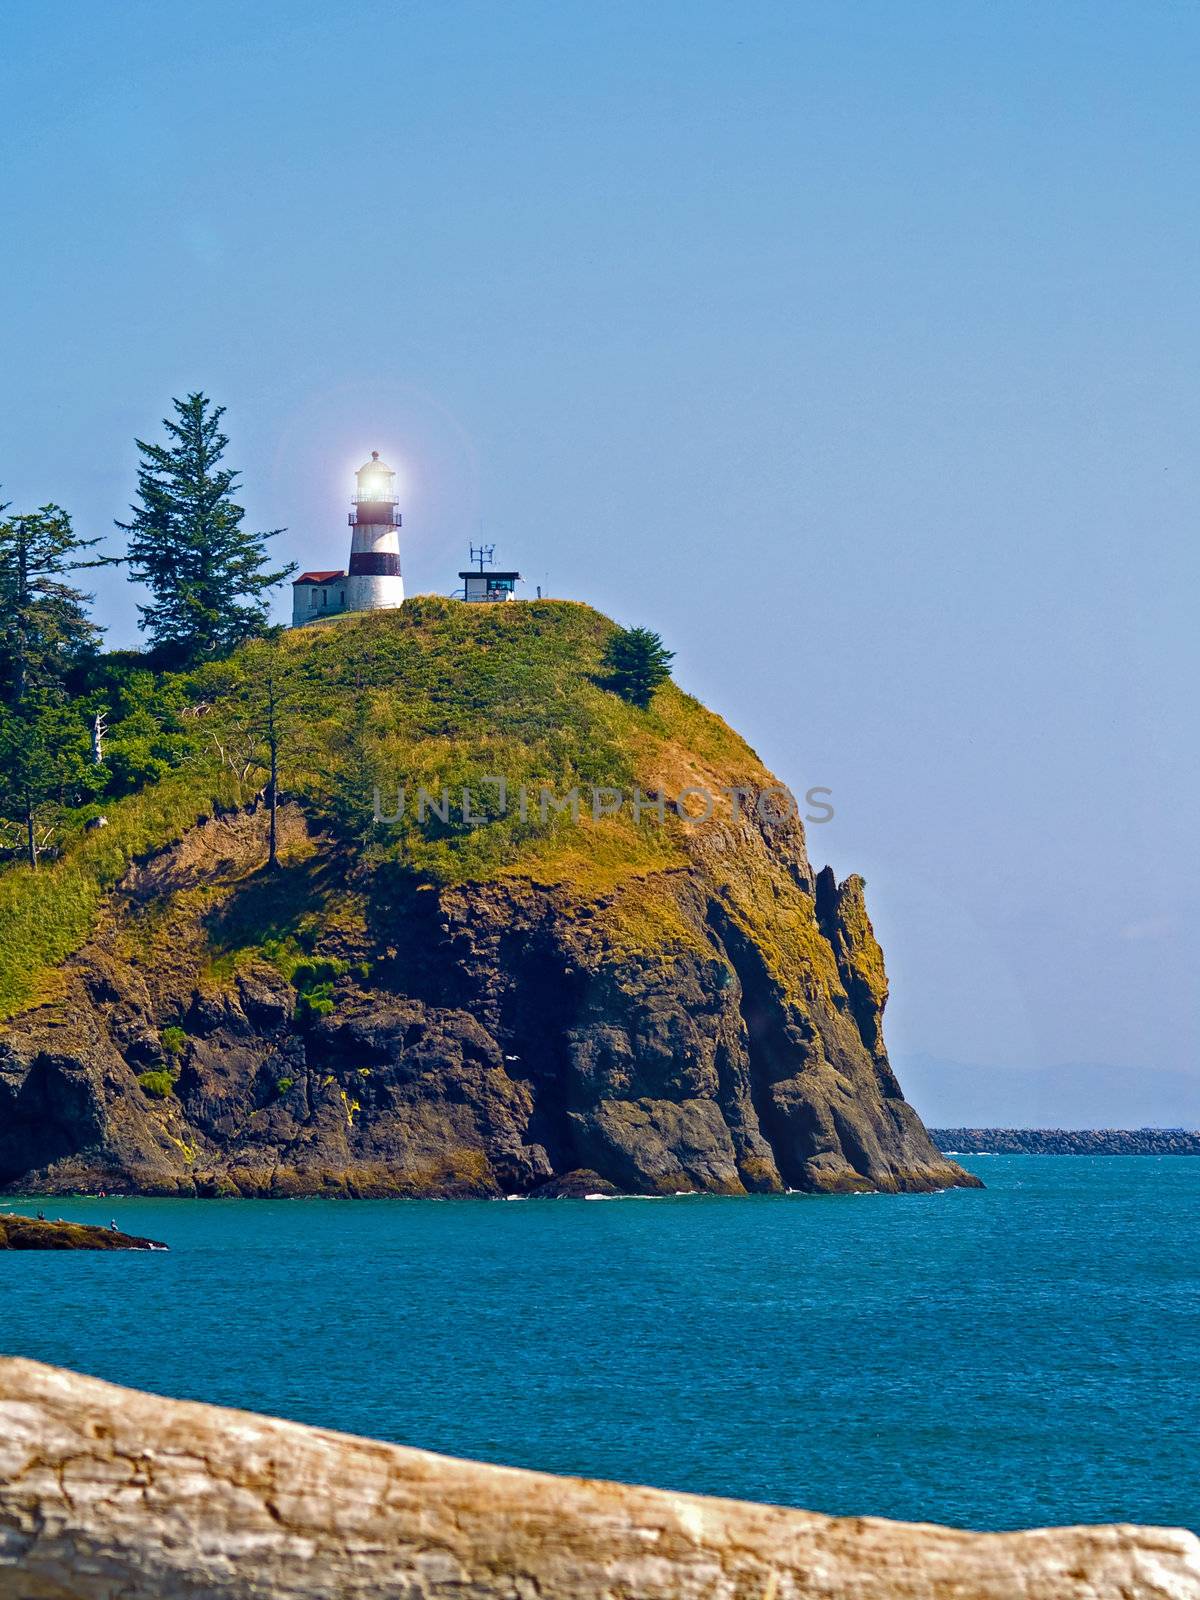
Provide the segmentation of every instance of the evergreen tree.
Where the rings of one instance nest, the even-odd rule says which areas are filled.
[[[343,720],[339,732],[336,764],[331,775],[329,798],[330,811],[344,836],[365,848],[376,835],[374,816],[374,793],[376,784],[380,782],[368,694],[359,686],[352,701],[349,716]]]
[[[213,405],[202,392],[173,402],[177,420],[163,419],[170,442],[164,445],[135,441],[142,458],[138,468],[138,505],[132,507],[132,521],[116,525],[128,535],[131,575],[147,584],[154,597],[153,605],[140,607],[140,626],[170,656],[186,664],[215,658],[264,628],[267,612],[266,594],[295,572],[294,562],[271,571],[265,543],[284,529],[252,534],[241,527],[245,511],[232,498],[239,486],[238,473],[220,465],[229,440],[219,427],[224,408]]]
[[[23,855],[33,869],[73,807],[84,804],[102,789],[108,776],[104,768],[93,763],[88,726],[73,708],[44,695],[29,695],[20,709],[0,708],[0,847]]]
[[[0,506],[0,697],[11,706],[21,706],[28,695],[60,690],[67,673],[95,648],[101,631],[89,620],[86,609],[93,598],[66,581],[74,571],[114,564],[115,558],[85,556],[100,541],[77,538],[66,510],[49,503],[35,512],[10,518],[3,516],[9,506]]]
[[[205,741],[204,721],[192,714],[189,683],[181,677],[147,671],[145,657],[127,650],[94,656],[72,679],[76,707],[92,729],[94,763],[104,766],[109,775],[106,793],[116,798],[153,783],[203,748]]]
[[[659,634],[644,628],[619,630],[610,637],[602,662],[608,670],[607,686],[642,710],[649,706],[654,693],[670,676],[670,666],[675,654],[667,650]]]
[[[368,639],[351,647],[344,671],[338,678],[338,714],[331,748],[332,762],[322,768],[318,780],[326,790],[326,805],[342,836],[366,851],[378,836],[374,804],[375,786],[381,783],[380,760],[379,718],[372,705],[371,688],[379,681],[380,671],[376,656],[376,646]]]
[[[210,734],[223,762],[242,778],[264,776],[266,800],[269,808],[268,866],[278,867],[278,808],[284,772],[292,772],[309,749],[303,682],[285,652],[272,640],[255,641],[230,660],[205,669],[204,684],[220,697],[220,710]]]

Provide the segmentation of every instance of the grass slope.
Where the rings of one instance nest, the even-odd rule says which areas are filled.
[[[344,617],[283,634],[201,674],[189,690],[203,706],[203,735],[185,765],[157,783],[108,807],[108,826],[74,838],[58,861],[36,872],[18,865],[0,877],[0,1015],[9,1015],[54,992],[53,971],[90,936],[108,893],[133,863],[178,840],[190,827],[219,808],[247,803],[265,780],[259,722],[264,660],[275,670],[285,705],[280,787],[357,838],[368,861],[396,863],[420,880],[443,885],[522,877],[588,899],[684,865],[683,826],[677,819],[634,821],[629,811],[592,820],[590,786],[676,795],[682,787],[771,782],[752,750],[721,720],[671,683],[662,688],[648,711],[637,710],[604,687],[600,657],[614,624],[585,605],[555,600],[475,607],[434,597],[417,597],[398,611]],[[539,809],[543,783],[559,798],[581,786],[580,822]],[[396,810],[398,786],[405,788],[405,816],[396,825],[371,826],[372,790],[380,786],[385,813]],[[420,787],[451,799],[450,817],[416,816]],[[459,815],[463,788],[471,789],[476,812],[491,807],[489,821],[472,826]],[[495,816],[497,776],[509,787],[508,815]],[[657,908],[629,892],[629,911],[653,920]],[[221,752],[235,747],[250,758],[223,765]],[[529,795],[526,817],[519,815],[521,785]]]

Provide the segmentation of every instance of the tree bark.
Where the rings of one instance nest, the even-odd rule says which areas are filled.
[[[275,707],[272,699],[270,718],[269,741],[270,766],[269,789],[270,817],[269,828],[269,867],[278,868],[278,731],[276,726]]]
[[[272,744],[269,790],[270,818],[269,823],[269,867],[278,868],[277,829],[278,797],[278,779],[277,756],[274,744]]]

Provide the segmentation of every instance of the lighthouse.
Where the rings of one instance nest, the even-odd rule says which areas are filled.
[[[370,459],[356,473],[356,489],[348,519],[352,532],[348,571],[326,569],[303,572],[293,583],[293,627],[339,613],[397,608],[403,603],[404,593],[399,554],[398,531],[401,524],[394,470],[373,451]]]
[[[395,608],[403,603],[404,593],[400,564],[398,535],[401,519],[395,487],[396,473],[373,451],[370,459],[356,472],[356,491],[349,519],[352,530],[351,548],[346,586],[346,610],[359,611]]]

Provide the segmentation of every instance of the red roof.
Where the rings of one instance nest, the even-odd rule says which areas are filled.
[[[307,583],[322,584],[342,578],[346,575],[342,569],[336,570],[325,570],[304,572],[297,579],[293,580],[293,586]]]

